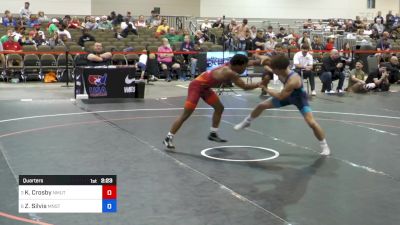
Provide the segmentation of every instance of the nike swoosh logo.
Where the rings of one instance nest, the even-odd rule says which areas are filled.
[[[128,85],[133,83],[134,81],[135,83],[135,78],[129,79],[129,75],[127,75],[125,79],[125,83]]]

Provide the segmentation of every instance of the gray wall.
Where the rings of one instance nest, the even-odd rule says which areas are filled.
[[[155,7],[161,7],[161,15],[172,16],[200,16],[200,0],[129,0],[131,1],[123,0],[91,0],[91,11],[93,15],[109,15],[110,12],[114,10],[117,14],[119,13],[125,15],[127,11],[131,11],[132,15],[142,15],[149,16],[151,10]]]

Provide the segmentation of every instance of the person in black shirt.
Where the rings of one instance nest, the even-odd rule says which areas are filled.
[[[377,23],[377,19],[381,19],[382,24],[384,24],[384,19],[381,15],[381,11],[378,11],[378,15],[374,18],[374,23]]]
[[[282,27],[281,26],[280,31],[276,36],[277,39],[282,39],[287,36],[289,35],[284,31],[286,31],[284,27]]]
[[[218,18],[215,22],[214,24],[213,22],[212,28],[220,28],[224,29],[224,25],[221,20],[221,18]]]
[[[88,56],[87,58],[90,66],[100,66],[109,65],[112,55],[110,52],[106,52],[104,51],[101,43],[97,42],[94,45],[93,50]]]
[[[366,88],[370,90],[381,91],[388,91],[390,86],[389,79],[389,74],[384,64],[385,63],[381,63],[378,69],[370,74],[369,74],[367,79],[366,80]]]
[[[266,41],[264,34],[264,30],[262,29],[258,29],[256,34],[256,38],[252,41],[253,45],[253,50],[260,49],[260,50],[264,50]]]
[[[390,62],[385,64],[385,65],[387,69],[388,75],[389,73],[388,79],[390,84],[399,83],[400,75],[399,69],[400,71],[399,61],[397,57],[396,56],[392,56],[390,59]]]
[[[84,43],[87,41],[95,41],[95,38],[91,35],[89,34],[87,29],[83,29],[82,31],[82,35],[79,39],[78,44],[83,47],[84,47]]]
[[[330,56],[325,58],[322,60],[323,64],[321,69],[322,73],[320,78],[323,84],[321,92],[329,93],[333,93],[335,92],[331,90],[332,86],[332,84],[331,86],[333,80],[339,80],[339,82],[337,88],[337,92],[342,94],[343,90],[343,86],[345,78],[345,76],[343,72],[344,68],[344,63],[341,61],[340,56],[338,50],[334,49],[330,52]]]

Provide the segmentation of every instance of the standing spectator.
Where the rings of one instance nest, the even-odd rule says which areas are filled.
[[[38,19],[39,23],[45,23],[49,22],[49,18],[45,15],[43,11],[39,11],[38,14]]]
[[[112,30],[113,28],[111,22],[107,20],[107,16],[102,16],[101,19],[100,23],[98,25],[98,29],[103,30]]]
[[[29,19],[31,15],[31,11],[29,9],[30,4],[29,2],[25,2],[25,4],[23,8],[21,8],[20,13],[20,17],[22,18]]]
[[[275,36],[279,39],[282,39],[287,36],[289,35],[287,34],[285,28],[284,27],[280,27],[280,32]]]
[[[95,66],[99,66],[108,65],[112,57],[112,54],[109,52],[105,52],[101,43],[97,42],[96,42],[93,47],[93,51],[87,56],[87,59],[91,65]]]
[[[84,47],[84,43],[87,41],[95,41],[95,38],[91,35],[89,34],[87,29],[83,29],[82,31],[82,35],[79,39],[78,44],[83,47]]]
[[[236,27],[237,28],[233,31],[237,34],[236,38],[237,37],[239,41],[239,50],[245,50],[246,48],[246,32],[250,31],[247,25],[248,21],[247,19],[243,19],[242,24]]]
[[[140,15],[138,19],[135,23],[136,28],[137,27],[141,27],[143,28],[147,27],[147,25],[143,15]]]
[[[264,50],[265,48],[266,40],[264,34],[264,30],[262,29],[258,29],[257,32],[256,37],[253,41],[253,50],[258,50],[256,49]]]
[[[55,17],[54,19],[53,17],[52,22],[49,27],[48,30],[50,36],[53,36],[55,32],[57,32],[59,30],[58,27],[59,22]]]
[[[355,69],[351,70],[350,74],[349,81],[347,89],[348,92],[363,93],[367,92],[368,90],[366,87],[366,83],[365,81],[366,75],[364,71],[362,70],[363,66],[363,62],[362,61],[358,61],[357,63],[356,61]]]
[[[237,25],[238,27],[236,20],[233,18],[226,28],[229,33],[235,30],[236,30]]]
[[[389,79],[389,74],[386,69],[386,68],[383,63],[381,63],[378,69],[370,74],[369,75],[366,81],[367,84],[366,87],[371,90],[378,91],[389,91],[390,86]]]
[[[378,11],[378,15],[374,18],[374,23],[377,23],[377,20],[380,19],[381,23],[384,24],[384,19],[381,14],[382,14],[381,11]]]
[[[164,76],[166,77],[167,82],[171,82],[171,75],[169,72],[170,69],[176,71],[180,79],[181,77],[182,79],[182,74],[180,69],[180,65],[178,63],[174,63],[173,60],[173,55],[174,57],[173,51],[169,44],[168,39],[164,38],[162,38],[162,44],[158,49],[158,61],[160,64],[163,71]]]
[[[332,81],[337,80],[339,80],[338,87],[337,85],[337,90],[338,94],[343,92],[343,85],[345,78],[345,76],[343,72],[344,68],[344,65],[340,59],[340,56],[338,50],[334,49],[330,51],[330,56],[323,58],[322,63],[322,69],[321,67],[322,74],[320,78],[323,84],[321,92],[330,93],[335,93],[332,89],[331,91],[332,85]]]
[[[203,33],[207,33],[209,29],[210,29],[212,28],[212,24],[208,22],[210,21],[206,18],[202,24],[201,23],[200,29]]]
[[[298,52],[294,55],[293,60],[293,64],[294,64],[293,68],[296,73],[301,74],[302,74],[304,79],[309,79],[311,88],[311,95],[314,96],[316,95],[315,86],[315,73],[311,70],[313,70],[313,58],[311,54],[309,52],[310,48],[308,44],[306,43],[305,43],[301,45],[301,51]]]
[[[220,28],[224,29],[224,24],[222,22],[221,18],[218,18],[214,23],[212,26],[212,28]]]
[[[139,60],[139,61],[136,65],[136,67],[140,69],[141,71],[140,81],[143,81],[144,80],[144,76],[146,71],[147,62],[148,58],[147,51],[145,50],[142,51],[144,52],[140,55]]]

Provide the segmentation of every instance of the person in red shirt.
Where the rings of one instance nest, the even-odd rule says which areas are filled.
[[[327,39],[326,50],[330,51],[334,49],[335,48],[334,41],[335,43],[335,39],[332,37],[330,37]]]
[[[14,38],[15,36],[14,34],[10,36],[8,40],[4,44],[3,42],[3,47],[4,51],[11,51],[20,52],[22,51],[22,47],[19,43],[17,39],[16,41]]]

